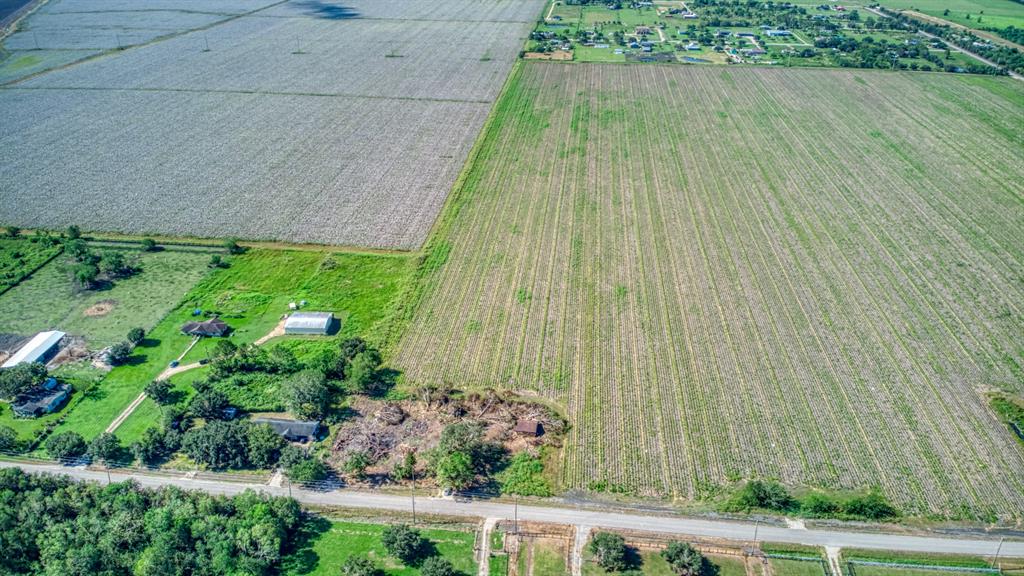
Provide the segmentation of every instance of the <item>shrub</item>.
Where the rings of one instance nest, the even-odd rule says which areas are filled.
[[[358,451],[351,454],[343,466],[343,471],[355,478],[361,480],[366,477],[366,469],[371,464],[369,456],[364,452]]]
[[[300,448],[287,444],[281,451],[279,465],[285,469],[285,473],[291,481],[302,483],[317,482],[326,479],[329,473],[329,469],[323,461],[310,455]]]
[[[151,252],[156,250],[157,246],[156,242],[150,238],[144,238],[141,242],[141,247],[144,252]]]
[[[599,566],[608,572],[617,572],[625,570],[627,567],[626,555],[627,551],[624,539],[619,535],[606,532],[599,532],[594,535],[589,545],[589,550],[594,556]]]
[[[475,476],[470,457],[466,454],[462,452],[454,452],[440,458],[435,468],[435,473],[439,484],[443,487],[458,490],[465,489],[473,483]]]
[[[879,520],[896,517],[898,514],[894,507],[892,507],[880,493],[874,491],[864,496],[855,497],[849,500],[843,505],[842,510],[845,514],[852,516],[873,520]]]
[[[370,560],[364,556],[351,556],[342,564],[340,572],[341,576],[383,576],[383,571],[379,568]]]
[[[77,458],[85,454],[87,450],[87,446],[81,435],[72,431],[68,431],[54,435],[47,441],[46,446],[47,453],[52,457],[59,460],[64,460]]]
[[[839,504],[824,494],[813,492],[803,498],[801,505],[801,509],[803,513],[809,516],[820,517],[826,517],[836,514],[839,510]]]
[[[399,559],[407,565],[412,565],[420,559],[425,550],[427,543],[418,530],[411,528],[407,525],[402,524],[386,527],[382,534],[381,542],[389,554]]]
[[[67,228],[67,233],[66,231],[67,237],[71,240],[76,240],[81,237],[81,233],[80,228],[76,225],[72,225]]]
[[[234,255],[243,253],[245,249],[239,245],[237,239],[229,238],[223,241],[223,245],[228,254]]]
[[[410,480],[414,478],[417,460],[414,452],[408,451],[403,458],[402,462],[398,463],[394,468],[392,475],[396,480]]]
[[[527,496],[550,496],[552,492],[550,484],[543,475],[543,463],[537,458],[521,452],[513,457],[508,467],[497,476],[503,493]]]
[[[792,509],[796,502],[783,486],[773,481],[752,480],[747,482],[735,496],[731,506],[735,510],[748,510],[754,508],[759,508],[784,512]]]

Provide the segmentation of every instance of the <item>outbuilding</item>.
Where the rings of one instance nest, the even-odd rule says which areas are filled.
[[[540,422],[533,420],[519,420],[514,428],[514,432],[521,435],[535,437],[541,436],[544,432],[543,427]]]
[[[286,334],[307,334],[324,335],[328,334],[332,326],[334,319],[333,313],[329,312],[295,312],[286,318],[284,330]]]
[[[34,363],[36,362],[45,363],[54,356],[59,349],[59,343],[65,337],[65,332],[55,331],[48,331],[38,333],[27,343],[23,346],[3,364],[0,368],[10,368],[22,363]]]
[[[319,436],[321,424],[316,421],[308,421],[294,420],[282,418],[253,418],[251,421],[255,424],[265,424],[269,426],[278,434],[287,440],[294,442],[305,442],[317,440]]]

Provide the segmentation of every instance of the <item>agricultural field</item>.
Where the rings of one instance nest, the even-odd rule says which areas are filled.
[[[312,522],[313,528],[307,528],[308,534],[303,535],[304,545],[285,560],[283,574],[290,575],[334,576],[339,573],[339,567],[351,556],[367,557],[388,576],[415,576],[421,573],[418,569],[406,566],[388,555],[380,541],[385,525],[344,521],[332,521],[321,520]],[[420,530],[440,556],[450,561],[459,573],[468,576],[476,574],[477,569],[474,557],[474,536],[472,532],[447,529],[429,528]]]
[[[901,10],[914,10],[930,16],[941,18],[970,28],[981,29],[999,29],[1009,27],[1024,28],[1024,5],[1012,0],[882,0],[878,3],[890,9]]]
[[[1024,394],[1024,321],[1019,304],[1024,296],[1024,169],[1019,160],[1024,88],[1012,79],[885,72],[565,64],[525,63],[517,69],[456,195],[430,241],[415,314],[393,355],[407,386],[440,382],[531,391],[564,404],[572,424],[560,467],[562,486],[683,499],[710,498],[741,478],[770,477],[792,485],[855,490],[876,486],[905,513],[956,517],[1017,519],[1024,508],[1024,453],[987,404],[986,391]]]
[[[495,0],[434,3],[418,0],[357,1],[343,6],[297,0],[267,4],[230,1],[226,5],[247,11],[222,17],[167,1],[167,12],[123,12],[99,5],[82,18],[92,23],[82,34],[88,39],[106,25],[115,30],[122,20],[166,19],[177,32],[0,87],[0,163],[9,168],[0,187],[0,222],[56,229],[75,223],[89,230],[209,237],[238,236],[244,238],[415,250],[422,244],[541,7],[543,0]],[[69,0],[62,0],[50,11],[29,16],[23,38],[13,35],[7,42],[31,43],[32,30],[67,15],[51,13]]]
[[[12,333],[28,337],[42,330],[57,329],[82,338],[90,349],[97,350],[124,340],[128,331],[136,326],[151,330],[208,271],[209,250],[180,250],[176,249],[148,252],[132,249],[93,246],[97,252],[110,249],[122,251],[141,271],[127,278],[119,279],[110,286],[94,290],[76,290],[64,256],[52,261],[16,286],[0,296],[0,334]]]

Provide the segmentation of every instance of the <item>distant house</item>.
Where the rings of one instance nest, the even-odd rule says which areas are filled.
[[[230,326],[218,318],[212,318],[208,320],[199,322],[188,322],[183,325],[181,329],[182,333],[193,336],[208,337],[222,337],[230,331]]]
[[[636,26],[634,33],[638,35],[647,35],[652,33],[652,29],[647,26]]]
[[[27,343],[23,346],[5,362],[0,368],[10,368],[22,363],[34,363],[36,362],[45,363],[54,356],[59,349],[58,345],[65,335],[65,333],[58,331],[39,332]]]
[[[686,49],[690,51],[700,51],[701,47],[698,43],[694,42],[690,42],[690,43],[686,45]]]
[[[328,334],[334,321],[334,315],[330,312],[297,312],[288,316],[285,322],[285,334]]]
[[[307,442],[317,440],[319,436],[321,424],[316,421],[305,421],[280,418],[252,418],[253,424],[264,424],[268,425],[278,434],[287,440],[294,442]]]
[[[525,436],[538,437],[544,433],[543,427],[539,422],[532,420],[519,420],[514,428],[514,432]]]
[[[767,35],[771,37],[787,37],[793,35],[791,31],[787,30],[767,30]]]
[[[751,38],[755,37],[755,33],[745,32],[740,32],[735,35],[738,37]]]
[[[698,15],[696,13],[688,12],[690,13],[686,13],[681,16],[685,19],[697,19]]]
[[[53,378],[47,378],[45,382],[18,396],[12,403],[12,410],[16,416],[27,418],[36,417],[54,412],[69,397],[72,387],[67,384],[60,384]]]

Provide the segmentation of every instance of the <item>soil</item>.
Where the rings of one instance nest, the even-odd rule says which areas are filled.
[[[96,303],[86,309],[83,313],[86,317],[101,317],[106,315],[111,312],[116,304],[116,301],[112,300],[104,300]]]

